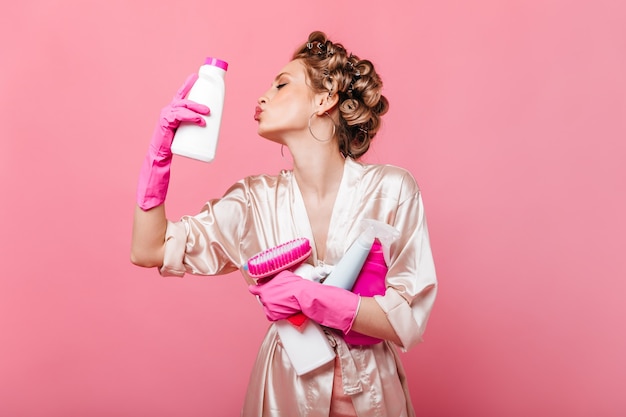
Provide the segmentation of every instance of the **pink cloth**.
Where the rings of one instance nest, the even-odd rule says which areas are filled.
[[[352,289],[352,292],[363,297],[371,297],[375,295],[384,295],[386,290],[386,276],[388,269],[384,258],[382,244],[376,239]],[[381,342],[382,340],[353,331],[349,331],[344,337],[345,341],[352,345],[369,345]]]

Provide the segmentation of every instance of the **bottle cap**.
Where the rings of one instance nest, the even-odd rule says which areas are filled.
[[[207,57],[205,60],[205,65],[210,65],[218,67],[226,71],[228,67],[228,63],[225,61],[215,58],[211,57]]]

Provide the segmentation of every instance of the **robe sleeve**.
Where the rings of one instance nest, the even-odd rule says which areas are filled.
[[[436,296],[437,280],[421,193],[413,178],[408,173],[403,180],[402,195],[395,216],[393,224],[400,233],[399,239],[392,244],[389,252],[387,282],[386,294],[374,297],[383,310],[402,343],[401,350],[406,351],[421,341]]]
[[[248,215],[248,193],[244,182],[240,181],[231,187],[222,198],[208,201],[199,214],[192,216],[183,216],[179,222],[168,222],[166,231],[164,261],[159,271],[164,276],[182,276],[186,273],[201,275],[216,275],[229,273],[239,269],[242,263],[242,256],[240,252],[240,244],[246,219]]]

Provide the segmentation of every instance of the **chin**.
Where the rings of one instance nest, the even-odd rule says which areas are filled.
[[[261,137],[268,140],[276,143],[283,144],[283,142],[280,137],[278,137],[275,133],[270,131],[264,130],[259,127],[257,130],[257,134]]]

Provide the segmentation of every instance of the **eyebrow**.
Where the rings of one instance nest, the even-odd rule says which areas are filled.
[[[282,72],[276,76],[273,82],[277,82],[283,75],[289,75],[287,76],[291,75],[287,72]]]

